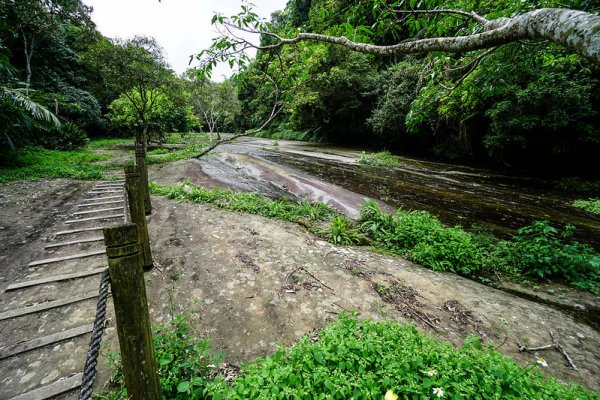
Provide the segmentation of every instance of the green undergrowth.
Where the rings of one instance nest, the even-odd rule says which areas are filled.
[[[375,153],[367,153],[363,151],[357,161],[360,164],[375,166],[380,166],[392,168],[400,167],[401,163],[399,162],[397,157],[393,156],[389,151],[383,151]]]
[[[223,189],[219,188],[209,189],[194,186],[188,183],[183,183],[176,186],[165,186],[152,182],[150,186],[151,193],[180,201],[186,201],[194,203],[208,203],[218,207],[234,211],[246,212],[272,218],[296,222],[308,221],[313,222],[328,221],[336,212],[326,205],[319,203],[297,202],[286,199],[273,200],[258,194],[246,192],[235,192],[229,189]]]
[[[160,164],[173,162],[192,158],[202,152],[202,150],[210,143],[207,141],[205,142],[196,142],[187,144],[185,148],[169,150],[170,149],[158,148],[147,152],[147,162],[149,165],[154,164]]]
[[[93,149],[100,149],[107,150],[114,149],[116,146],[124,144],[132,144],[135,140],[132,138],[96,138],[92,139],[88,145],[88,148]]]
[[[600,215],[600,200],[596,199],[597,200],[577,200],[573,202],[573,206],[577,208],[582,209],[588,212],[593,214]]]
[[[448,271],[485,281],[489,276],[500,275],[513,280],[552,280],[565,281],[578,288],[589,291],[600,296],[600,257],[592,247],[571,239],[575,230],[574,226],[567,226],[562,232],[543,221],[536,221],[532,225],[521,228],[510,240],[497,241],[493,237],[468,232],[459,227],[446,227],[435,217],[424,211],[406,211],[401,209],[393,214],[383,212],[375,201],[367,201],[363,206],[357,228],[361,232],[373,240],[377,246],[406,257],[425,267],[440,271]]]
[[[599,399],[597,395],[581,387],[561,385],[552,377],[544,377],[535,361],[524,368],[495,350],[492,344],[482,345],[479,338],[469,336],[460,349],[418,332],[415,327],[392,321],[359,320],[356,314],[346,312],[316,335],[305,336],[293,347],[281,348],[272,355],[242,366],[241,374],[228,382],[223,376],[209,373],[218,365],[218,357],[211,355],[206,340],[195,341],[190,338],[190,327],[184,318],[178,317],[166,326],[157,328],[154,340],[156,356],[164,398],[171,399],[372,399],[382,400],[389,390],[402,399],[584,399]],[[120,388],[100,397],[113,400],[125,398],[122,375],[118,366],[113,377]]]
[[[50,150],[39,148],[29,148],[13,153],[4,159],[0,168],[0,183],[22,180],[32,180],[44,178],[50,179],[55,178],[90,179],[102,179],[106,166],[91,164],[94,162],[107,160],[111,156],[96,154],[87,149],[68,151]]]
[[[289,129],[280,129],[276,130],[264,130],[259,132],[254,135],[255,137],[276,139],[297,141],[314,142],[320,142],[319,137],[314,131],[306,131],[302,132]]]

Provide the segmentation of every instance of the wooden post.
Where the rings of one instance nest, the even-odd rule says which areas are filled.
[[[131,216],[131,221],[136,224],[138,228],[139,242],[143,259],[143,266],[145,270],[152,269],[153,265],[152,255],[149,241],[149,237],[145,212],[144,213],[143,191],[140,173],[140,168],[136,165],[131,165],[124,168],[128,198],[129,208]]]
[[[146,216],[151,214],[151,205],[149,189],[148,182],[148,174],[146,160],[146,149],[144,143],[137,143],[135,151],[135,164],[140,167],[140,171],[142,190],[144,197],[144,207]]]
[[[138,240],[137,225],[132,223],[118,226],[105,227],[103,230],[108,260],[112,294],[116,317],[118,335],[122,358],[123,370],[128,397],[134,400],[161,400],[161,394],[154,353],[144,278],[141,266],[142,259]]]

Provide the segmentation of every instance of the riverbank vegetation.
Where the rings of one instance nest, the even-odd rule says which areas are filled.
[[[524,283],[550,280],[567,283],[600,296],[600,254],[590,246],[570,239],[575,229],[570,225],[561,231],[543,221],[538,221],[517,231],[510,240],[499,240],[488,234],[469,232],[460,227],[446,227],[435,217],[424,211],[407,211],[400,209],[393,214],[384,212],[375,201],[367,200],[363,206],[358,221],[353,221],[324,204],[304,202],[300,203],[285,199],[273,200],[253,193],[235,192],[228,189],[208,189],[185,183],[175,186],[167,186],[151,183],[151,192],[168,198],[195,203],[208,203],[228,210],[245,212],[302,224],[314,233],[336,244],[347,245],[365,244],[406,257],[419,265],[438,271],[448,271],[493,285],[499,278]]]
[[[593,214],[600,215],[600,200],[576,200],[573,204],[573,206],[577,208],[582,209]]]
[[[243,365],[241,371],[233,369],[226,378],[220,375],[219,357],[211,353],[209,341],[192,339],[193,331],[183,316],[176,316],[169,324],[155,328],[154,344],[163,395],[170,399],[258,399],[349,398],[374,399],[411,398],[491,398],[514,399],[531,398],[558,399],[572,398],[583,399],[598,399],[597,395],[581,387],[562,385],[553,378],[544,377],[539,369],[548,365],[542,358],[524,368],[494,349],[493,345],[482,346],[480,338],[470,337],[465,340],[463,347],[457,348],[421,333],[414,327],[390,321],[359,320],[356,314],[345,313],[317,334],[303,337],[295,346],[280,349],[271,356]],[[119,388],[105,395],[107,399],[115,400],[127,398],[118,361],[112,378]]]

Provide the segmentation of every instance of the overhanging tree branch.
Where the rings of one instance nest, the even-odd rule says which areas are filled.
[[[381,56],[391,56],[438,51],[442,52],[459,53],[490,48],[527,39],[544,39],[557,43],[587,59],[600,64],[600,16],[582,11],[556,8],[543,8],[510,18],[502,18],[490,20],[475,14],[457,10],[412,10],[407,13],[452,13],[467,16],[483,25],[483,32],[463,36],[428,38],[406,41],[392,45],[380,45],[356,42],[344,37],[332,36],[314,33],[300,33],[291,38],[286,38],[269,31],[264,25],[256,24],[250,28],[225,20],[221,23],[242,31],[251,32],[272,37],[277,43],[264,46],[256,46],[245,40],[244,46],[254,47],[261,50],[270,50],[304,41],[318,41],[343,46],[355,51]],[[238,54],[240,45],[236,43],[228,48],[224,47],[222,42],[217,52],[212,55],[224,59],[229,54]]]

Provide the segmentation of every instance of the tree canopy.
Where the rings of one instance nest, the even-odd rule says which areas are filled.
[[[269,114],[266,105],[275,99],[263,75],[269,75],[279,86],[288,88],[277,93],[285,111],[272,130],[300,132],[294,136],[340,143],[356,143],[434,155],[440,158],[530,166],[591,170],[593,156],[600,148],[600,129],[597,124],[599,99],[600,43],[598,8],[593,1],[581,0],[562,2],[554,0],[535,1],[437,0],[409,1],[370,0],[358,2],[323,0],[294,0],[268,21],[259,19],[250,4],[244,4],[239,13],[229,17],[217,13],[212,20],[221,34],[210,47],[198,55],[207,74],[219,60],[241,67],[238,79],[246,123],[255,125]],[[248,60],[244,53],[250,46],[258,49],[256,60]],[[257,33],[259,41],[254,43],[241,33]]]

